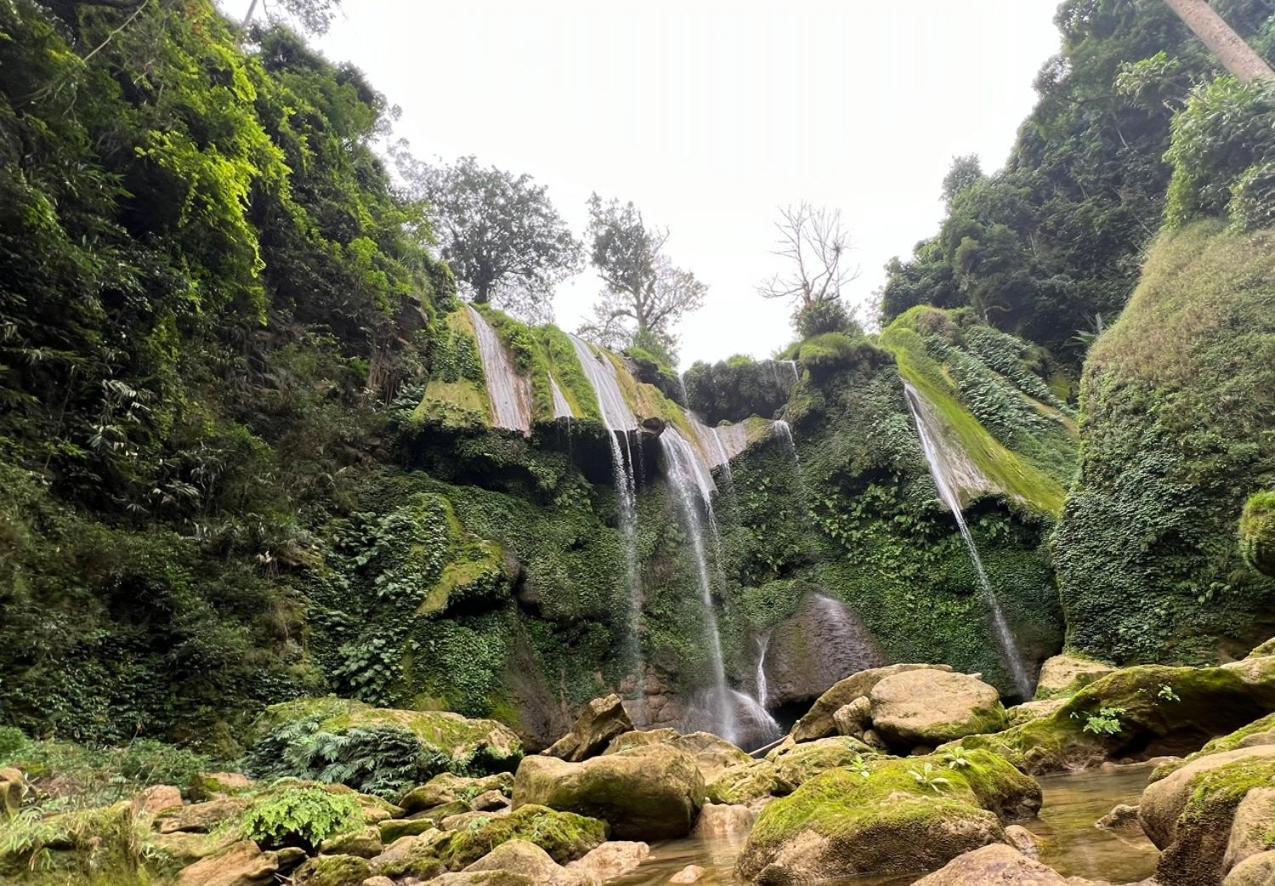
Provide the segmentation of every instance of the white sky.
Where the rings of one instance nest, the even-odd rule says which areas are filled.
[[[681,363],[745,353],[763,358],[792,340],[786,305],[760,300],[754,287],[781,267],[772,250],[777,207],[804,199],[841,209],[862,273],[849,289],[850,300],[861,304],[884,280],[883,264],[933,233],[942,214],[939,185],[953,155],[977,152],[988,172],[1004,164],[1018,125],[1034,105],[1032,78],[1060,43],[1051,20],[1058,0],[791,0],[782,3],[739,0],[644,0],[640,3],[590,0],[451,0],[345,0],[346,10],[318,45],[329,58],[354,62],[403,114],[395,129],[421,158],[451,160],[463,154],[540,180],[577,235],[582,237],[589,193],[635,201],[648,222],[670,228],[669,254],[710,285],[706,306],[681,324]],[[574,330],[600,286],[590,271],[561,288],[555,302],[558,325]],[[242,15],[248,0],[221,0],[228,13]]]

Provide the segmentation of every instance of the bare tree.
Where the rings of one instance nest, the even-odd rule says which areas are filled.
[[[842,287],[858,277],[859,269],[848,265],[849,238],[841,223],[840,211],[822,207],[816,208],[804,201],[797,206],[780,209],[781,219],[776,225],[780,238],[774,254],[790,261],[790,267],[786,272],[777,274],[758,288],[764,298],[790,300],[799,312],[814,310],[827,303],[840,301]]]
[[[1269,64],[1230,27],[1206,0],[1165,0],[1166,3],[1218,59],[1227,70],[1239,80],[1246,83],[1261,79],[1275,80],[1275,73]]]
[[[278,4],[286,14],[298,23],[306,32],[318,34],[326,33],[342,0],[277,0]],[[259,6],[268,18],[273,18],[265,0],[251,0],[241,26],[247,28],[252,21]]]

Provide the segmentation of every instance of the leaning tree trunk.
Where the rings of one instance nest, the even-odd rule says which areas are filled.
[[[1275,73],[1267,62],[1233,30],[1209,4],[1206,0],[1165,0],[1166,3],[1199,38],[1229,72],[1243,83],[1263,79],[1275,80]]]

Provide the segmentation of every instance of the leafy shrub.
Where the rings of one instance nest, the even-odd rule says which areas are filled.
[[[59,741],[24,741],[14,745],[12,730],[3,730],[8,736],[0,734],[0,766],[13,765],[23,770],[55,799],[77,806],[102,806],[124,798],[147,786],[158,784],[170,784],[186,789],[193,785],[200,774],[213,768],[212,761],[206,756],[175,746],[152,740],[139,740],[121,748],[100,748]]]
[[[1265,491],[1254,494],[1247,501],[1240,520],[1239,533],[1240,550],[1245,562],[1254,569],[1267,575],[1275,576],[1275,491]]]
[[[325,838],[361,826],[363,818],[357,800],[353,795],[332,793],[315,786],[284,786],[259,798],[243,816],[242,829],[245,836],[266,848],[298,846],[312,853]]]
[[[789,365],[781,365],[771,361],[755,361],[746,356],[737,355],[713,364],[697,361],[686,372],[684,377],[689,408],[711,425],[724,420],[739,421],[753,415],[768,417],[775,415],[786,402],[795,382]]]
[[[862,330],[842,301],[838,298],[819,302],[809,307],[800,308],[793,317],[793,326],[803,340],[826,333],[835,332],[857,335],[861,334]]]
[[[1228,216],[1236,230],[1251,229],[1271,224],[1275,217],[1275,87],[1261,82],[1243,84],[1231,77],[1221,77],[1195,89],[1186,107],[1173,118],[1172,143],[1165,156],[1173,168],[1166,209],[1167,223],[1178,227],[1203,216]]]
[[[1119,734],[1123,729],[1120,718],[1126,712],[1124,708],[1114,707],[1101,707],[1098,712],[1087,715],[1085,719],[1084,731],[1092,734],[1104,736],[1114,736]]]

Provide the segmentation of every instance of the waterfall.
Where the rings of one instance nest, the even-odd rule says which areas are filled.
[[[497,334],[480,312],[467,303],[466,308],[474,326],[495,427],[517,430],[525,434],[530,434],[532,422],[531,395],[530,386],[526,379],[516,371]]]
[[[558,384],[551,375],[549,379],[550,382],[555,419],[562,418],[570,419],[575,417],[570,405],[563,394]]]
[[[715,537],[716,526],[712,503],[712,480],[706,478],[691,444],[671,425],[658,439],[665,459],[667,477],[675,496],[690,543],[705,620],[705,629],[712,683],[709,691],[714,731],[729,741],[735,742],[737,734],[735,706],[737,700],[727,684],[720,636],[712,595],[712,585],[705,546],[705,520]]]
[[[770,638],[769,632],[758,636],[758,645],[759,649],[755,677],[755,694],[758,702],[764,709],[767,701],[767,685],[765,671],[765,660]]]
[[[640,688],[643,676],[639,634],[642,600],[637,552],[636,482],[634,454],[631,447],[629,431],[637,428],[638,423],[619,386],[615,367],[606,356],[596,354],[588,343],[572,334],[571,339],[581,366],[596,396],[610,446],[614,484],[619,502],[620,527],[624,546],[626,589],[628,597],[628,617],[627,656],[632,665]]]
[[[990,610],[1001,647],[1011,671],[1016,687],[1023,698],[1031,698],[1032,684],[1013,635],[1004,616],[980,557],[976,544],[964,518],[961,501],[942,452],[923,415],[922,399],[913,387],[905,381],[904,385],[906,398],[930,472],[942,502],[952,511],[962,538],[967,548],[988,606]]]

